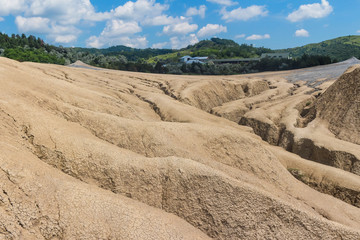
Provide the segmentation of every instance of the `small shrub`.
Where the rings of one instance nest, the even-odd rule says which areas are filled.
[[[305,176],[301,170],[293,168],[288,168],[290,169],[287,169],[295,178],[303,182],[304,182],[305,178],[304,180]]]

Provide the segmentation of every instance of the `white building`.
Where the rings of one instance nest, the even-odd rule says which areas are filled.
[[[180,60],[181,62],[186,64],[199,63],[205,63],[208,59],[208,57],[195,57],[187,56],[183,56]]]

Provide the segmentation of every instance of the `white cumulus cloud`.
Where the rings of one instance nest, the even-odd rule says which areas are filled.
[[[17,14],[23,11],[27,8],[25,0],[0,0],[0,16],[6,16],[10,14]]]
[[[46,34],[50,32],[51,32],[50,25],[49,27],[50,21],[50,19],[46,18],[38,17],[34,17],[26,18],[21,16],[17,16],[15,20],[15,22],[19,31],[20,32],[27,33],[29,32],[41,34]]]
[[[95,36],[93,36],[89,37],[86,41],[87,48],[88,47],[97,48],[101,48],[104,44],[99,37]]]
[[[199,15],[201,18],[205,18],[206,8],[206,6],[205,5],[201,5],[201,6],[198,7],[200,8],[192,7],[188,8],[187,13],[186,11],[186,16],[192,17],[190,16],[195,16]]]
[[[15,23],[19,31],[28,34],[42,34],[46,35],[46,39],[56,43],[64,43],[68,44],[76,42],[79,36],[84,33],[88,32],[88,28],[94,27],[96,22],[104,22],[105,26],[102,32],[98,35],[89,37],[86,42],[87,46],[97,47],[110,46],[116,44],[123,44],[127,46],[133,46],[141,48],[147,46],[148,41],[142,32],[145,26],[162,26],[162,33],[174,37],[172,41],[168,40],[166,45],[178,47],[184,43],[193,43],[198,41],[195,32],[198,31],[198,25],[192,22],[192,16],[198,16],[205,19],[206,9],[206,5],[199,5],[187,9],[185,17],[168,14],[169,4],[163,3],[168,1],[148,0],[126,0],[112,9],[105,11],[96,11],[90,0],[0,0],[0,21],[4,21],[6,16],[11,15],[15,17]],[[230,6],[236,4],[236,0],[207,0],[226,6]],[[199,34],[204,37],[210,29],[202,29]],[[212,29],[213,32],[224,31],[224,28]],[[162,47],[160,44],[155,46]],[[178,39],[179,43],[175,43]]]
[[[151,18],[147,18],[143,21],[141,22],[143,25],[156,26],[168,25],[183,21],[180,18],[176,17],[169,16],[165,15],[160,15]]]
[[[333,8],[327,0],[321,0],[321,3],[307,4],[301,5],[298,10],[297,10],[293,12],[288,15],[287,19],[292,22],[297,22],[301,21],[305,19],[316,18],[316,19],[321,18],[323,18],[329,15],[333,10]]]
[[[215,3],[218,4],[226,6],[232,6],[238,4],[238,3],[231,0],[207,0],[207,2]]]
[[[266,39],[270,39],[270,35],[268,34],[260,35],[254,34],[246,38],[246,40],[259,40]]]
[[[298,29],[300,30],[296,30],[295,35],[297,37],[309,37],[309,32],[307,30],[303,29]]]
[[[133,20],[136,19],[140,20],[147,16],[156,16],[161,15],[163,11],[168,9],[168,5],[163,5],[159,3],[158,2],[157,4],[155,0],[138,0],[135,2],[129,1],[124,4],[125,5],[120,6],[115,9],[115,16],[119,17],[120,18],[128,18]]]
[[[222,25],[216,24],[208,24],[202,28],[198,31],[197,36],[201,38],[208,36],[212,36],[219,33],[226,32],[227,32],[227,27]]]
[[[99,37],[95,36],[91,36],[91,37],[87,39],[86,44],[89,47],[98,48],[114,46],[118,45],[122,45],[135,48],[146,48],[148,43],[148,41],[145,37],[141,36],[137,36],[131,37],[132,36],[127,36],[112,38],[107,38],[103,36],[99,36]]]
[[[101,35],[107,37],[115,37],[124,35],[128,36],[142,31],[141,27],[138,24],[138,23],[134,21],[130,22],[124,22],[123,20],[119,20],[113,19],[115,20],[108,21],[106,26]]]
[[[186,35],[197,30],[199,25],[189,23],[191,18],[172,16],[167,15],[165,12],[169,7],[168,5],[159,3],[155,0],[137,0],[135,1],[128,1],[110,11],[111,18],[107,20],[106,26],[99,36],[91,36],[87,41],[87,46],[99,48],[101,47],[115,45],[122,45],[140,48],[147,47],[148,42],[145,36],[141,36],[142,28],[144,26],[163,26],[163,33],[169,35]],[[202,5],[197,10],[197,14],[205,14]],[[154,47],[162,47],[161,43],[154,44]]]
[[[138,0],[135,2],[129,1],[122,5],[118,7],[114,10],[114,16],[120,19],[131,21],[137,21],[144,25],[165,25],[173,23],[179,19],[167,15],[162,12],[166,11],[169,7],[169,6],[165,4],[156,3],[156,0]]]
[[[226,8],[223,8],[220,13],[222,14],[222,19],[226,21],[226,22],[237,21],[246,21],[260,16],[263,17],[268,15],[268,11],[265,6],[253,5],[246,8],[244,8],[240,7],[231,11],[227,11]]]
[[[77,36],[73,35],[69,34],[71,35],[61,35],[55,36],[55,42],[62,43],[69,43],[75,41],[77,38]]]
[[[235,39],[245,38],[246,35],[244,34],[239,34],[235,36]]]
[[[16,17],[15,22],[20,32],[34,34],[46,34],[47,38],[59,43],[67,43],[76,41],[81,31],[78,27],[79,24],[83,24],[85,22],[90,23],[96,21],[103,21],[111,18],[113,14],[109,12],[96,12],[95,9],[89,0],[7,0],[0,0],[0,16],[15,15]]]
[[[100,48],[104,46],[123,45],[131,47],[142,48],[146,47],[148,42],[146,38],[142,36],[133,36],[138,33],[139,33],[143,30],[136,21],[131,21],[127,22],[122,20],[114,19],[107,22],[106,26],[102,32],[99,37],[91,36],[87,41],[87,46],[91,47]]]
[[[198,38],[197,38],[196,34],[190,34],[189,36],[185,36],[178,38],[180,37],[174,37],[170,38],[170,42],[172,49],[178,49],[186,47],[189,45],[193,45],[199,42]]]
[[[150,47],[156,49],[161,49],[168,45],[168,42],[163,42],[159,43],[155,43]]]
[[[28,17],[17,16],[15,20],[19,32],[26,33],[46,34],[48,38],[58,43],[69,43],[77,40],[77,35],[81,33],[77,28],[71,25],[66,26],[57,24],[53,21],[47,18],[39,17]]]
[[[183,23],[178,23],[171,25],[166,26],[163,28],[163,32],[166,34],[171,35],[185,35],[192,32],[196,31],[198,29],[198,25],[196,24],[191,24],[187,22],[181,22]]]
[[[37,16],[46,17],[54,21],[57,21],[57,24],[67,25],[72,24],[76,24],[82,20],[97,21],[101,21],[110,18],[110,13],[96,13],[94,8],[89,0],[33,0],[29,2],[28,0],[29,4],[25,11],[25,16]]]

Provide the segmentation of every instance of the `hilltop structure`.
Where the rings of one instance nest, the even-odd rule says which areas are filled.
[[[196,63],[205,63],[208,59],[208,57],[194,57],[188,56],[184,56],[179,60],[183,63],[189,64]]]
[[[237,64],[245,62],[261,61],[260,60],[265,58],[276,59],[292,59],[290,55],[291,54],[287,52],[285,53],[264,53],[259,57],[261,58],[247,58],[227,59],[213,59],[209,60],[208,56],[204,57],[198,57],[184,56],[180,58],[180,62],[186,64],[199,63],[203,64],[210,61],[216,64]]]

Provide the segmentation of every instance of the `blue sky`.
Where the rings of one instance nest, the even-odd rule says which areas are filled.
[[[18,33],[32,34],[43,38],[49,43],[57,45],[104,48],[115,45],[123,45],[140,48],[154,47],[159,48],[171,48],[178,49],[205,39],[216,37],[232,39],[239,43],[244,43],[267,47],[274,49],[299,46],[342,36],[360,34],[360,0],[348,0],[344,1],[336,0],[201,0],[197,1],[183,0],[105,0],[0,0],[0,31],[7,34]]]

